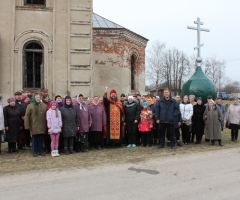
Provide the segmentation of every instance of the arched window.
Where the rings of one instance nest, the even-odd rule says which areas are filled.
[[[39,43],[35,42],[31,42],[31,43],[26,44],[24,49],[23,56],[23,87],[26,88],[33,88],[38,89],[43,88],[43,84],[44,70],[43,66],[44,60],[43,61],[44,56],[43,52],[43,48]]]
[[[25,4],[36,5],[45,5],[45,0],[25,0]]]
[[[136,59],[134,55],[132,55],[131,58],[131,90],[135,90],[136,89],[135,84],[135,71],[136,65],[135,67],[136,63]]]

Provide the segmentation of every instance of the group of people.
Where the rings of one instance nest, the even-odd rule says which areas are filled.
[[[202,98],[200,96],[195,100],[195,95],[184,96],[182,101],[179,95],[172,97],[169,89],[164,89],[163,98],[137,95],[136,97],[132,96],[126,97],[123,93],[119,99],[116,92],[113,88],[108,95],[106,90],[103,97],[96,96],[85,101],[84,95],[80,94],[73,98],[66,96],[63,98],[59,95],[55,96],[54,100],[50,101],[49,96],[37,94],[31,95],[24,95],[20,92],[15,92],[15,96],[8,99],[8,105],[3,108],[0,94],[0,136],[5,133],[8,144],[8,154],[30,147],[31,142],[32,144],[33,157],[45,156],[45,152],[51,152],[52,157],[60,156],[59,151],[67,155],[76,152],[83,152],[93,149],[101,150],[102,146],[109,147],[121,147],[124,143],[129,148],[133,148],[139,145],[146,147],[150,147],[155,144],[158,144],[159,148],[164,148],[167,138],[167,145],[174,150],[176,145],[180,146],[187,145],[194,142],[196,136],[196,144],[201,144],[203,136],[205,134],[205,141],[214,146],[216,140],[222,147],[222,132],[224,125],[224,120],[226,117],[226,127],[231,129],[231,136],[232,141],[237,141],[240,121],[240,105],[236,97],[225,114],[225,108],[221,103],[221,99],[218,97],[216,104],[209,95],[207,104],[203,104]],[[180,134],[183,137],[181,142]]]

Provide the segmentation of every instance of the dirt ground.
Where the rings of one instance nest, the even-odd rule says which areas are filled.
[[[223,138],[223,142],[224,146],[220,147],[216,142],[216,146],[210,146],[209,143],[204,142],[200,145],[192,144],[186,145],[188,146],[179,147],[174,151],[167,147],[163,149],[159,149],[155,146],[148,148],[142,147],[130,148],[130,149],[125,146],[121,148],[102,149],[101,151],[95,150],[90,150],[89,152],[81,153],[77,153],[66,156],[67,155],[62,155],[59,157],[51,157],[50,153],[43,157],[39,156],[35,159],[32,155],[32,150],[30,149],[22,151],[18,153],[7,154],[7,143],[2,144],[2,154],[0,157],[0,174],[29,171],[32,170],[36,170],[57,169],[55,168],[64,169],[74,167],[81,168],[104,164],[109,163],[109,164],[130,162],[135,163],[149,159],[164,156],[182,154],[187,154],[197,152],[201,152],[212,151],[222,149],[226,149],[238,147],[240,143],[230,141],[230,129],[224,129]]]

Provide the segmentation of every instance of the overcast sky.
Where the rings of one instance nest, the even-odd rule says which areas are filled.
[[[202,50],[202,57],[206,58],[216,54],[218,60],[227,60],[227,66],[226,75],[233,80],[239,80],[240,74],[240,0],[94,0],[94,12],[124,27],[145,37],[150,40],[148,44],[147,49],[151,47],[152,43],[157,40],[165,43],[169,47],[175,47],[190,55],[198,53],[194,49],[197,44],[197,31],[187,29],[187,26],[197,26],[193,23],[199,16],[204,25],[201,27],[210,29],[210,33],[204,32],[201,33],[201,42],[205,44]]]

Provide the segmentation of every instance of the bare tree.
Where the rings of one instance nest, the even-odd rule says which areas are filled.
[[[221,79],[223,79],[225,77],[226,61],[222,60],[224,61],[217,60],[216,56],[215,55],[210,58],[205,59],[205,66],[204,71],[207,76],[217,85],[220,86],[221,84]]]
[[[147,52],[147,70],[146,75],[149,80],[153,83],[155,84],[156,90],[158,86],[162,79],[162,75],[163,59],[163,53],[165,49],[165,44],[158,41],[156,41],[152,46],[151,48],[152,49]]]

